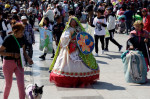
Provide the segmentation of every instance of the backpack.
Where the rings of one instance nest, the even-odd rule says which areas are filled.
[[[143,55],[142,52],[138,51],[125,51],[127,52],[123,53],[121,57],[122,57],[122,60],[124,64],[124,70],[125,78],[127,82],[138,83],[145,83],[147,79],[147,68],[145,60]]]

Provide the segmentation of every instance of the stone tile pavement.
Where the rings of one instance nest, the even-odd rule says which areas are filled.
[[[96,83],[94,85],[88,86],[85,88],[67,88],[57,87],[52,83],[49,82],[49,67],[52,61],[51,56],[51,54],[48,54],[45,61],[41,61],[38,57],[43,53],[39,50],[39,33],[37,32],[35,33],[36,37],[36,43],[33,48],[34,48],[34,56],[33,54],[34,65],[31,67],[25,67],[25,85],[32,83],[36,83],[39,85],[44,85],[44,91],[42,99],[150,99],[150,73],[148,73],[148,83],[143,85],[137,84],[132,84],[126,83],[124,79],[123,66],[120,56],[123,51],[125,51],[126,39],[127,41],[128,36],[124,34],[115,34],[115,38],[119,43],[123,45],[123,49],[122,52],[118,52],[118,48],[113,44],[110,42],[109,50],[111,50],[109,52],[105,52],[105,54],[98,57],[96,57],[98,63],[100,67],[100,80]],[[10,99],[19,99],[18,96],[18,90],[15,76],[13,76],[13,83],[9,98]],[[2,99],[4,87],[4,78],[3,73],[1,68],[0,71],[0,99]],[[0,63],[0,68],[2,65],[0,61]],[[99,51],[101,50],[100,48]]]

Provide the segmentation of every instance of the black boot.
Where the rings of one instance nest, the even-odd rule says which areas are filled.
[[[54,58],[55,54],[53,53],[51,57],[52,58]]]
[[[42,55],[38,58],[42,58],[40,59],[45,60],[45,55]]]
[[[53,48],[51,59],[52,58],[54,58],[55,54],[55,52]]]

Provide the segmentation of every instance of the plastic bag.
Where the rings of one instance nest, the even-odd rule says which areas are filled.
[[[110,34],[107,28],[105,28],[106,32],[105,38],[109,38],[110,36]]]

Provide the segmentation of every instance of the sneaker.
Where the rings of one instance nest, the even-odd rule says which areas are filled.
[[[104,50],[102,50],[101,54],[103,55],[104,54]]]
[[[122,50],[123,46],[121,45],[120,44],[119,51],[120,52]]]
[[[45,60],[45,56],[43,55],[38,58],[41,58],[43,60]]]
[[[105,48],[104,51],[109,51],[108,48]]]
[[[95,57],[98,57],[98,53],[97,54],[96,52]]]

